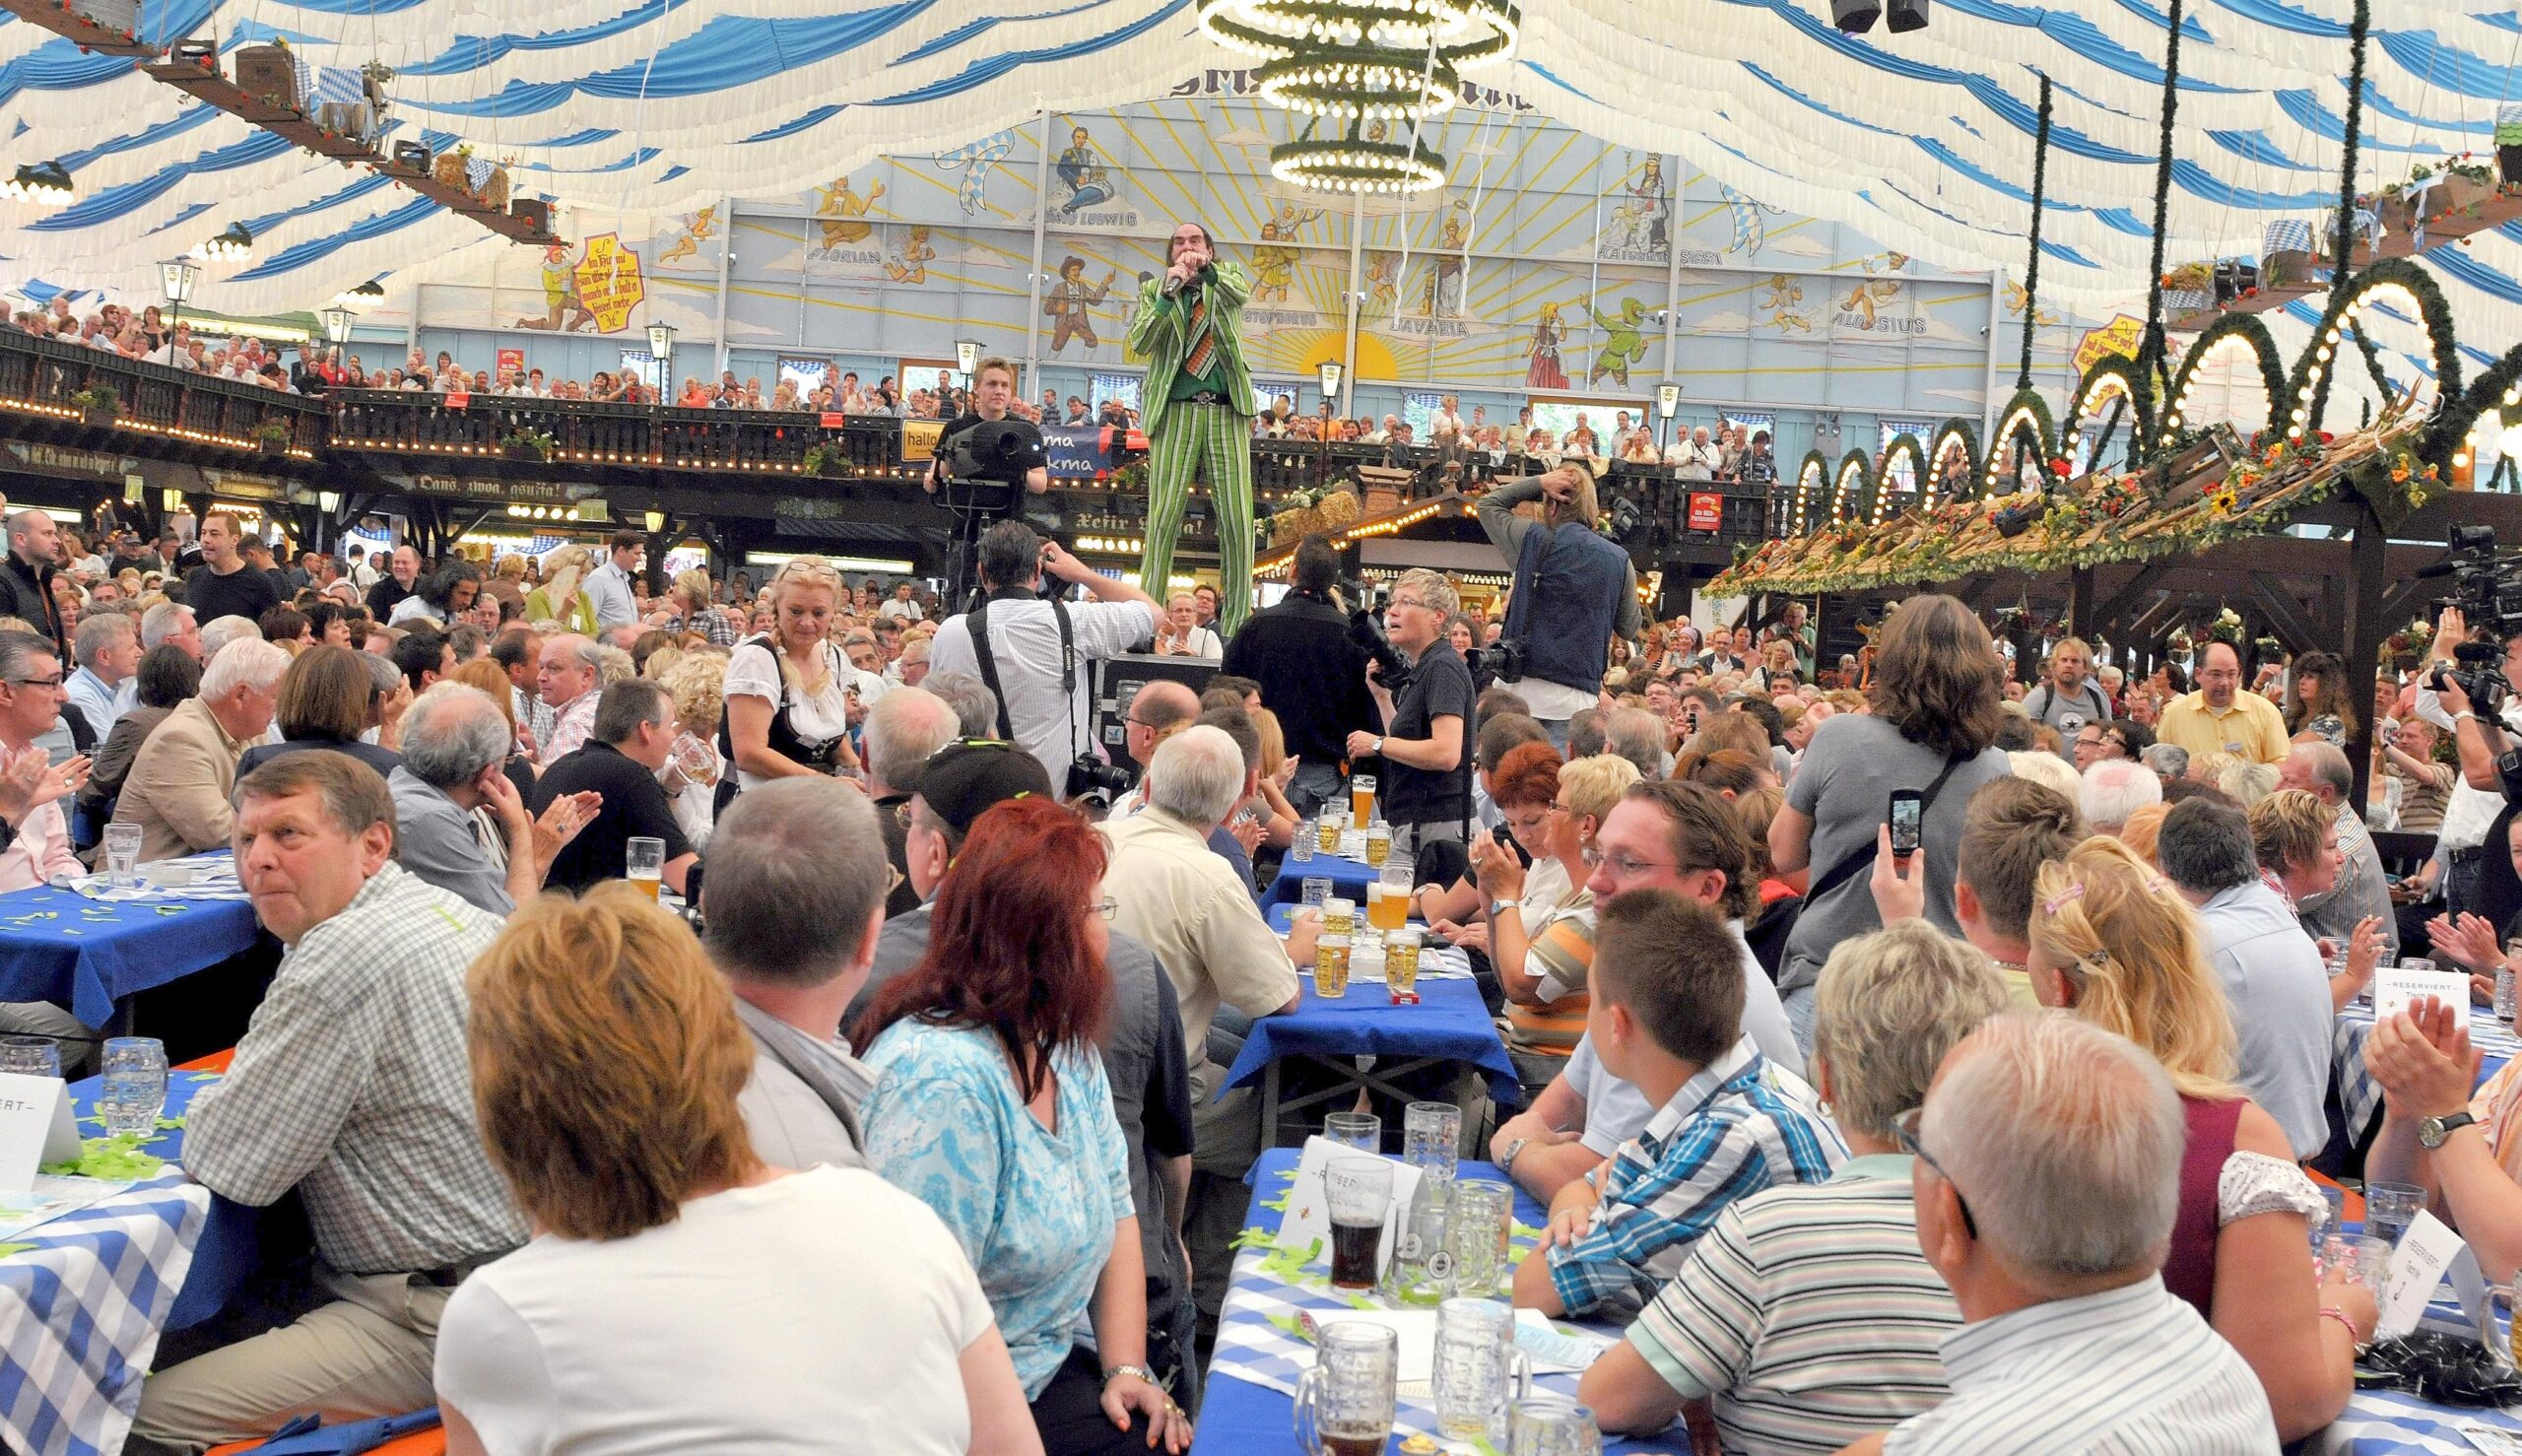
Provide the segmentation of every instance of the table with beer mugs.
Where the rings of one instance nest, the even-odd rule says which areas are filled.
[[[1467,956],[1408,920],[1409,866],[1393,854],[1358,899],[1339,893],[1328,876],[1300,888],[1300,899],[1271,905],[1268,920],[1283,935],[1296,914],[1319,914],[1325,919],[1312,968],[1299,974],[1299,1004],[1293,1014],[1256,1019],[1222,1087],[1257,1085],[1266,1143],[1278,1144],[1285,1121],[1322,1104],[1345,1105],[1364,1091],[1397,1103],[1412,1099],[1402,1079],[1445,1063],[1468,1067],[1486,1077],[1493,1101],[1515,1106],[1523,1095],[1516,1070],[1471,975]],[[1293,1096],[1284,1090],[1285,1070],[1293,1062],[1321,1072],[1324,1084]]]
[[[1366,1138],[1337,1150],[1321,1176],[1335,1247],[1313,1252],[1285,1247],[1280,1235],[1297,1185],[1298,1149],[1266,1150],[1254,1167],[1255,1190],[1223,1310],[1192,1450],[1195,1456],[1299,1452],[1307,1456],[1377,1456],[1420,1449],[1531,1451],[1551,1456],[1687,1454],[1690,1438],[1678,1425],[1648,1440],[1594,1442],[1590,1415],[1573,1406],[1578,1374],[1532,1358],[1533,1334],[1517,1329],[1506,1299],[1513,1264],[1532,1248],[1547,1212],[1484,1162],[1454,1161],[1454,1128],[1433,1126],[1456,1108],[1414,1104],[1401,1160],[1383,1158]],[[1556,1320],[1555,1350],[1591,1352],[1618,1338],[1618,1327]],[[1404,1166],[1416,1172],[1416,1192],[1405,1208],[1392,1184]],[[1327,1119],[1324,1136],[1337,1142],[1361,1136]],[[1373,1251],[1379,1242],[1392,1252],[1379,1273]],[[1383,1222],[1402,1224],[1384,1239]]]

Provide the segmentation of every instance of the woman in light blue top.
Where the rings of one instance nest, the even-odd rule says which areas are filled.
[[[998,805],[977,819],[933,900],[931,939],[922,961],[887,985],[860,1029],[879,1085],[861,1111],[870,1166],[930,1206],[963,1245],[998,1320],[1048,1454],[1146,1452],[1159,1434],[1169,1453],[1188,1446],[1191,1422],[1147,1374],[1144,1268],[1122,1139],[1095,1040],[1108,1015],[1110,981],[1104,959],[1112,904],[1099,891],[1106,858],[1100,837],[1079,817],[1046,798],[1027,796]],[[1097,1350],[1076,1349],[1072,1332],[1090,1315]]]

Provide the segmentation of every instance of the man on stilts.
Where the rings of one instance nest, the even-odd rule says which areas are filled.
[[[1250,469],[1251,382],[1240,345],[1239,316],[1251,286],[1239,266],[1216,260],[1213,242],[1201,225],[1185,223],[1171,235],[1166,273],[1144,284],[1125,345],[1130,353],[1149,360],[1141,396],[1142,425],[1150,442],[1149,500],[1141,577],[1143,589],[1162,599],[1193,478],[1200,475],[1210,488],[1221,560],[1220,627],[1229,636],[1250,613],[1254,507]]]

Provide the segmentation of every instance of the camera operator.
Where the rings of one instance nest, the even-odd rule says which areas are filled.
[[[2420,717],[2453,733],[2461,771],[2445,804],[2432,860],[2402,887],[2419,894],[2419,907],[2401,914],[2403,945],[2423,940],[2408,932],[2422,929],[2436,898],[2447,914],[2477,913],[2503,927],[2522,907],[2522,882],[2517,882],[2503,848],[2511,811],[2498,761],[2522,732],[2522,700],[2508,691],[2492,715],[2483,717],[2474,707],[2471,696],[2451,676],[2456,646],[2471,639],[2466,618],[2459,609],[2447,607],[2440,614],[2428,663],[2420,675],[2414,712]],[[2522,634],[2507,641],[2500,667],[2506,684],[2522,688]]]
[[[1004,357],[989,357],[975,366],[972,411],[953,420],[941,434],[924,488],[933,495],[946,481],[955,442],[985,425],[1005,422],[1010,431],[1031,447],[1029,453],[1008,449],[1004,454],[1024,458],[1039,458],[1043,443],[1038,428],[1010,414],[1016,390],[1016,365]],[[1042,494],[1049,488],[1046,465],[1000,464],[973,478],[995,481],[1009,488],[1007,499],[995,513],[1003,520],[1020,514],[1024,493]]]
[[[1600,509],[1594,475],[1584,464],[1572,459],[1542,475],[1503,483],[1484,496],[1478,507],[1479,522],[1496,549],[1513,564],[1511,596],[1501,645],[1504,656],[1496,684],[1522,696],[1560,749],[1565,751],[1568,718],[1598,701],[1614,632],[1634,640],[1642,629],[1634,569],[1626,552],[1595,530]],[[1514,507],[1537,498],[1543,503],[1539,522],[1516,517]]]
[[[1444,575],[1423,567],[1404,572],[1394,584],[1385,617],[1390,642],[1407,661],[1409,678],[1396,695],[1380,665],[1369,662],[1364,679],[1385,725],[1383,733],[1352,731],[1346,745],[1351,763],[1371,757],[1381,759],[1378,788],[1395,848],[1413,854],[1418,884],[1452,885],[1467,869],[1476,695],[1468,666],[1446,638],[1443,624],[1459,607],[1458,595]]]
[[[1043,541],[1025,521],[1002,521],[981,535],[977,567],[984,598],[978,606],[942,624],[931,644],[931,673],[976,674],[998,697],[999,733],[1033,754],[1055,785],[1071,785],[1073,767],[1092,743],[1091,662],[1119,656],[1153,635],[1162,610],[1145,591],[1088,568],[1055,543]],[[1060,582],[1083,586],[1094,600],[1073,606],[1038,594],[1045,571]]]

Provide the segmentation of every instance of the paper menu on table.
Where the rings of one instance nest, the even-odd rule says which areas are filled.
[[[38,1173],[30,1192],[0,1194],[0,1243],[13,1240],[26,1231],[57,1218],[100,1202],[133,1186],[127,1182]]]
[[[1307,1260],[1329,1267],[1332,1247],[1330,1214],[1324,1187],[1324,1170],[1333,1158],[1377,1157],[1312,1135],[1305,1143],[1284,1214],[1278,1240],[1283,1249],[1302,1251],[1312,1246],[1317,1251]],[[1377,1256],[1378,1277],[1388,1267],[1406,1211],[1412,1206],[1421,1169],[1394,1159],[1380,1158],[1392,1168],[1391,1195]]]
[[[1535,1373],[1576,1373],[1587,1369],[1614,1342],[1552,1321],[1538,1309],[1526,1307],[1516,1309],[1515,1344],[1530,1357]]]
[[[82,1153],[66,1086],[60,1078],[0,1072],[0,1196],[25,1193],[33,1186],[39,1165],[77,1160]]]
[[[2421,1210],[2391,1255],[2389,1279],[2378,1302],[2377,1339],[2402,1338],[2414,1331],[2455,1258],[2467,1249],[2459,1235],[2427,1211]]]
[[[2463,972],[2437,970],[2429,971],[2393,966],[2377,968],[2372,984],[2373,1009],[2376,1022],[2399,1013],[2420,997],[2433,996],[2452,1008],[2456,1026],[2467,1026],[2471,1002],[2469,976]]]

